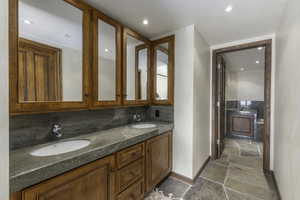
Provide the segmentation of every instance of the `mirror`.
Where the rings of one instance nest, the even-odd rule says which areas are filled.
[[[18,82],[17,86],[18,90],[18,103],[47,102],[74,102],[83,101],[83,17],[84,15],[82,10],[62,0],[40,1],[42,0],[19,0],[19,10],[18,27],[19,31],[18,66],[18,70],[17,74]]]
[[[117,73],[116,56],[116,28],[113,26],[99,19],[98,20],[98,60],[99,58],[98,65],[98,101],[116,101],[116,81],[117,81],[116,77]]]
[[[167,100],[168,98],[168,72],[169,66],[168,68],[169,62],[169,45],[168,43],[164,43],[159,45],[155,48],[156,65],[155,76],[156,82],[155,99],[158,100]]]
[[[127,33],[126,38],[126,80],[126,90],[125,96],[127,101],[148,101],[148,78],[149,72],[148,74],[149,64],[149,48],[145,41],[138,39],[130,34]]]

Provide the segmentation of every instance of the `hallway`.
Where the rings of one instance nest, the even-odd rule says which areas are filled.
[[[248,140],[234,139],[225,139],[225,148],[221,159],[214,161],[210,161],[199,177],[197,179],[194,185],[188,185],[172,177],[168,178],[165,182],[160,185],[159,189],[163,191],[166,195],[170,193],[174,194],[174,197],[181,198],[185,200],[274,200],[278,199],[274,183],[272,177],[263,173],[262,168],[262,144]]]

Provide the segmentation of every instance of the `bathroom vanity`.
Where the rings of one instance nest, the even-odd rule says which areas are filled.
[[[235,110],[228,110],[227,113],[227,119],[228,117],[227,124],[227,135],[230,137],[236,137],[249,138],[254,139],[255,135],[255,127],[257,112],[254,110],[241,111]]]
[[[67,141],[82,140],[87,140],[91,142],[88,146],[78,150],[63,154],[52,156],[32,156],[31,152],[52,144],[37,145],[33,147],[16,150],[11,153],[11,172],[10,176],[12,200],[55,200],[70,199],[79,200],[83,199],[108,200],[126,200],[130,199],[135,200],[142,199],[146,193],[150,191],[170,173],[172,168],[172,124],[164,123],[155,123],[157,127],[151,128],[135,128],[131,125],[124,126],[70,139]]]
[[[11,199],[16,200],[113,200],[142,199],[145,193],[150,191],[172,171],[172,123],[154,122],[143,124],[131,124],[142,121],[142,117],[131,112],[136,108],[147,115],[146,107],[154,105],[172,106],[174,101],[174,53],[175,35],[169,36],[152,41],[135,31],[127,27],[81,0],[57,0],[45,1],[23,0],[10,0],[9,4],[10,20],[10,107],[11,121],[10,181]],[[48,133],[51,126],[53,135],[64,139],[49,143]],[[65,138],[59,132],[61,124],[64,129]],[[149,120],[158,120],[159,115],[164,113],[157,113],[155,119],[149,117]],[[135,119],[129,119],[133,115]]]

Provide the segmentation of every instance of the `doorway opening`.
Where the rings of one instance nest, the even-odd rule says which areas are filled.
[[[256,164],[266,172],[270,172],[270,132],[271,86],[271,69],[272,47],[272,40],[265,40],[256,42],[213,50],[212,79],[212,159],[218,159],[228,154],[232,160],[248,160],[250,165]]]

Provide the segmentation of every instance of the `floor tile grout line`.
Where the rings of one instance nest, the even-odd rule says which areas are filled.
[[[181,198],[184,199],[184,197],[188,191],[192,188],[192,185],[189,185],[186,191],[182,194]]]
[[[229,200],[228,194],[227,194],[225,186],[226,183],[228,178],[228,174],[230,169],[229,170],[230,161],[229,164],[226,170],[226,173],[223,186],[223,189],[227,200]]]
[[[223,188],[225,195],[226,200],[230,200],[224,185],[223,184]]]
[[[250,195],[246,193],[243,193],[234,189],[224,186],[225,188],[225,190],[230,190],[239,194],[244,195],[244,196],[253,198],[257,200],[263,200],[263,199]]]
[[[214,183],[219,185],[223,185],[223,184],[210,179],[205,177],[199,176],[202,178],[206,180]]]

